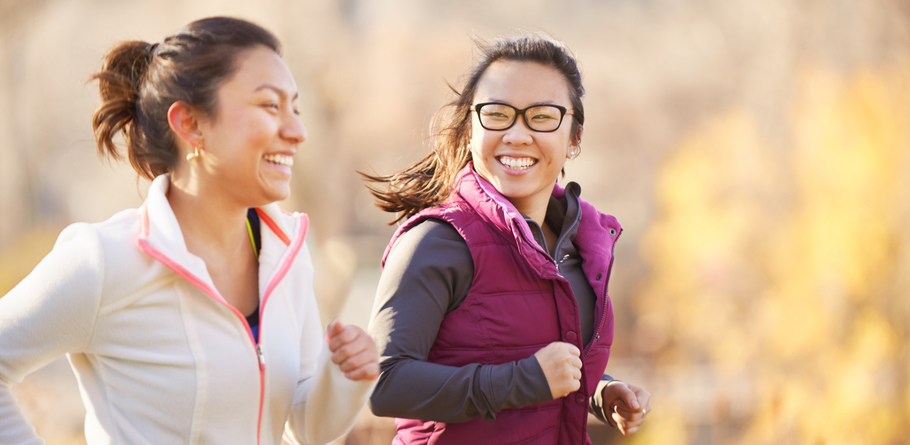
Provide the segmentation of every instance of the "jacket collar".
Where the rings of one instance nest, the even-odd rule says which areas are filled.
[[[142,250],[175,271],[196,286],[216,299],[223,300],[213,283],[203,260],[189,252],[181,229],[167,198],[167,194],[170,184],[169,174],[162,174],[154,179],[149,189],[148,197],[140,210],[141,224],[137,242]],[[265,295],[275,286],[279,273],[282,277],[288,266],[302,246],[308,227],[308,220],[304,214],[289,214],[281,210],[275,202],[266,206],[255,208],[261,219],[262,246],[259,254],[260,274],[260,295]]]
[[[558,259],[569,253],[576,252],[575,248],[571,246],[576,235],[581,217],[581,211],[579,204],[580,185],[571,181],[564,190],[559,189],[558,184],[550,197],[547,208],[544,223],[553,228],[557,236],[557,244],[553,246],[547,246],[543,232],[543,228],[525,214],[523,216],[535,238],[538,244],[550,250],[556,249],[556,253],[553,258]],[[560,198],[557,192],[564,192]]]
[[[152,181],[146,201],[140,209],[141,224],[138,239],[139,246],[147,253],[174,270],[188,280],[208,293],[218,295],[216,290],[203,260],[188,252],[185,240],[175,215],[166,197],[170,182],[168,174],[161,174]]]

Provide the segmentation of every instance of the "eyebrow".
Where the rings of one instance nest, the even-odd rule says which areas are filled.
[[[262,84],[252,91],[257,92],[266,89],[271,90],[283,97],[285,97],[289,94],[283,89],[271,84]],[[291,100],[297,100],[299,97],[299,92],[294,92],[293,97],[292,95]]]
[[[528,106],[549,105],[558,105],[557,101],[549,100],[540,101],[533,103]],[[503,100],[496,98],[491,98],[485,102],[501,103],[514,106],[511,102]]]

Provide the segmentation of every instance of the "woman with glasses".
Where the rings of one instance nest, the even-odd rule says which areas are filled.
[[[370,188],[382,210],[399,214],[396,221],[404,221],[390,241],[383,259],[383,268],[369,329],[381,350],[381,377],[370,402],[375,415],[396,417],[397,435],[394,443],[479,444],[541,443],[578,444],[589,442],[586,431],[588,412],[630,434],[638,430],[651,406],[648,391],[604,375],[613,339],[613,311],[607,288],[613,261],[613,247],[621,231],[618,221],[580,198],[580,186],[571,182],[564,188],[556,184],[566,161],[579,155],[584,120],[582,76],[568,49],[540,36],[502,40],[481,49],[484,57],[470,73],[465,86],[448,108],[452,114],[435,118],[436,138],[434,150],[421,161],[391,176],[363,176],[384,188]]]
[[[0,444],[43,444],[17,407],[8,385],[63,354],[68,355],[86,405],[85,436],[89,444],[264,444],[330,442],[350,429],[373,389],[379,370],[375,344],[362,328],[332,322],[324,336],[313,290],[313,268],[305,242],[309,226],[306,214],[283,212],[275,203],[288,197],[294,155],[307,136],[298,114],[298,88],[279,52],[279,41],[265,29],[243,20],[218,17],[197,20],[160,43],[123,41],[108,52],[98,75],[102,102],[93,119],[99,153],[116,158],[121,156],[113,140],[122,138],[127,156],[137,173],[152,182],[144,205],[123,211],[103,222],[68,226],[44,260],[0,301]]]

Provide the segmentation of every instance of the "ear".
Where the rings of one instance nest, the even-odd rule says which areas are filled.
[[[198,113],[186,103],[181,101],[176,101],[169,107],[167,115],[169,125],[172,131],[177,137],[175,142],[183,141],[191,147],[203,146],[203,135],[200,126]]]
[[[582,136],[584,132],[584,128],[582,125],[578,125],[576,133],[575,141],[576,141],[575,145],[579,145],[581,144]]]

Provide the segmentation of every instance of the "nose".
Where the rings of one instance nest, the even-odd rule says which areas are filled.
[[[504,143],[515,145],[526,145],[533,142],[532,130],[527,125],[523,116],[516,116],[516,121],[510,128],[506,129],[502,139]]]
[[[288,112],[281,128],[280,132],[280,136],[285,139],[296,145],[303,143],[307,138],[308,135],[305,127],[298,116],[292,112]]]

